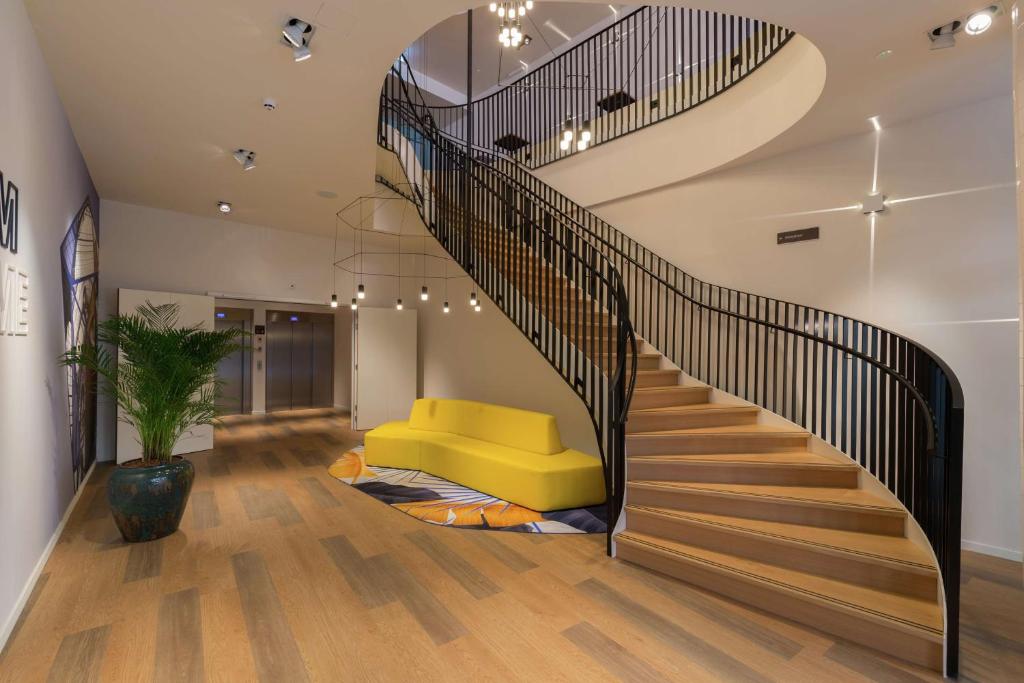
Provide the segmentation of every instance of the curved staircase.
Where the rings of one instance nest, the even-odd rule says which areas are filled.
[[[794,425],[770,424],[761,408],[727,397],[705,385],[681,385],[682,373],[655,351],[640,353],[638,375],[627,423],[627,485],[624,529],[615,535],[615,556],[932,669],[942,670],[943,614],[935,562],[926,545],[907,537],[907,511],[895,498],[861,486],[862,468],[843,455],[818,451],[810,433]]]
[[[958,646],[960,485],[962,464],[963,396],[955,376],[938,357],[908,339],[860,320],[699,281],[534,177],[518,160],[459,138],[460,125],[436,125],[456,110],[427,106],[404,57],[396,63],[382,90],[378,142],[394,153],[405,180],[379,178],[415,204],[429,231],[570,385],[590,411],[606,471],[610,554],[933,670],[956,675]],[[753,32],[751,46],[771,32]],[[680,87],[704,77],[694,72]]]

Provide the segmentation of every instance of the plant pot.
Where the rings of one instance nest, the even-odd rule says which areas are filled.
[[[112,473],[108,482],[108,501],[117,526],[124,540],[131,543],[154,540],[172,534],[178,528],[188,500],[195,474],[194,467],[190,461],[176,456],[171,463],[151,466],[142,465],[142,460],[131,461],[118,466]]]

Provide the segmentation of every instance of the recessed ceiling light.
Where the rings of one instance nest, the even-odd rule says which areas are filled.
[[[319,190],[316,194],[321,197],[327,199],[335,199],[339,196],[336,192],[325,190]]]
[[[883,60],[889,58],[893,54],[893,50],[889,49],[886,49],[881,51],[876,55],[876,59]]]
[[[970,35],[978,35],[983,33],[989,29],[992,25],[996,14],[999,8],[994,5],[974,13],[969,16],[964,26],[964,31]]]
[[[218,201],[218,208],[220,212],[226,214],[231,212],[232,208],[231,204],[225,201]]]

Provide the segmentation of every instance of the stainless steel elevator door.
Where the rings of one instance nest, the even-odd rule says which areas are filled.
[[[267,311],[267,410],[272,411],[333,406],[333,378],[334,320],[332,315],[279,312]]]
[[[268,322],[266,342],[267,372],[266,402],[268,411],[291,409],[291,324],[287,322]]]
[[[247,349],[243,347],[220,362],[217,369],[217,376],[220,384],[216,404],[219,413],[227,415],[244,414],[251,411],[251,378],[250,357]],[[244,333],[248,331],[248,321],[240,320],[215,319],[215,330],[241,329]]]
[[[315,321],[313,323],[313,360],[312,405],[316,407],[330,407],[334,405],[334,321]]]

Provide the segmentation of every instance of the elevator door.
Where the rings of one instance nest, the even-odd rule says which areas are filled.
[[[267,311],[267,407],[269,411],[290,410],[315,407],[329,407],[333,405],[333,376],[334,322],[333,315]]]
[[[220,385],[216,404],[219,413],[227,415],[236,414],[243,414],[251,412],[251,369],[248,349],[244,347],[218,363],[217,374]],[[218,317],[215,321],[215,330],[239,329],[248,333],[249,323],[245,320],[225,319]],[[221,310],[216,315],[226,315]],[[239,340],[244,344],[246,339]]]

